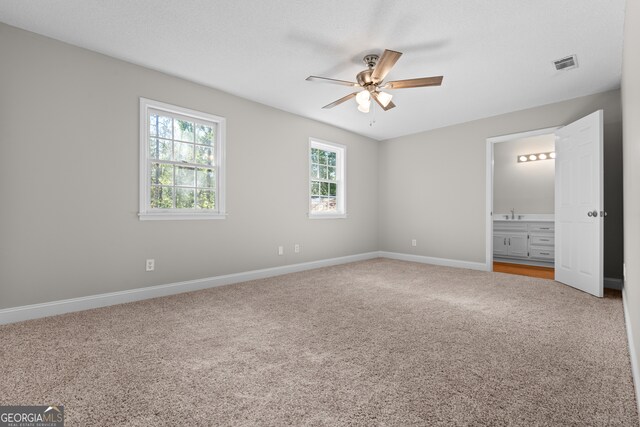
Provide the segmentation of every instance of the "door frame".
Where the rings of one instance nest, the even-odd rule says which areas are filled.
[[[486,138],[486,203],[485,201],[486,214],[485,219],[486,263],[485,267],[486,271],[493,271],[493,189],[494,167],[494,144],[519,139],[554,133],[563,126],[555,126],[546,128],[492,137]]]

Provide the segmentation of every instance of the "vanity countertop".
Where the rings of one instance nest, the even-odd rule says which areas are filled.
[[[510,222],[555,222],[554,214],[516,214],[515,219],[511,219],[511,214],[494,214],[493,219],[494,222],[501,222],[505,223]],[[505,215],[509,215],[509,219],[505,219]],[[518,216],[523,217],[518,220]]]

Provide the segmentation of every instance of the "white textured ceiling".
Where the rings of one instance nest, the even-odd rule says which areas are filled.
[[[5,23],[187,79],[290,112],[328,123],[377,139],[385,139],[617,88],[620,83],[625,0],[322,0],[134,0],[4,0],[0,2],[0,20]],[[357,112],[355,99],[328,111],[320,108],[350,92],[351,88],[304,81],[307,76],[314,75],[353,81],[357,73],[365,68],[360,59],[367,53],[380,53],[386,48],[404,53],[386,80],[445,75],[442,87],[393,90],[395,109],[385,112],[375,108],[375,124],[369,125],[374,115]],[[578,55],[579,69],[556,72],[551,61],[572,54]]]

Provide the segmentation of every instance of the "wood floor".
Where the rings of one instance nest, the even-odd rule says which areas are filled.
[[[554,280],[554,268],[534,266],[519,264],[515,264],[499,262],[494,262],[493,267],[493,271],[498,272],[534,277]]]

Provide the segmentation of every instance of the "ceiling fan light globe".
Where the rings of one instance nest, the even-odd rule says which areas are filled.
[[[359,105],[367,104],[370,103],[370,94],[368,90],[363,90],[356,95],[356,100]]]
[[[391,94],[384,92],[378,92],[378,99],[383,106],[386,107],[390,103],[393,96]]]
[[[358,110],[361,112],[365,113],[369,113],[370,109],[370,106],[371,102],[370,101],[365,103],[360,103],[358,106]]]

